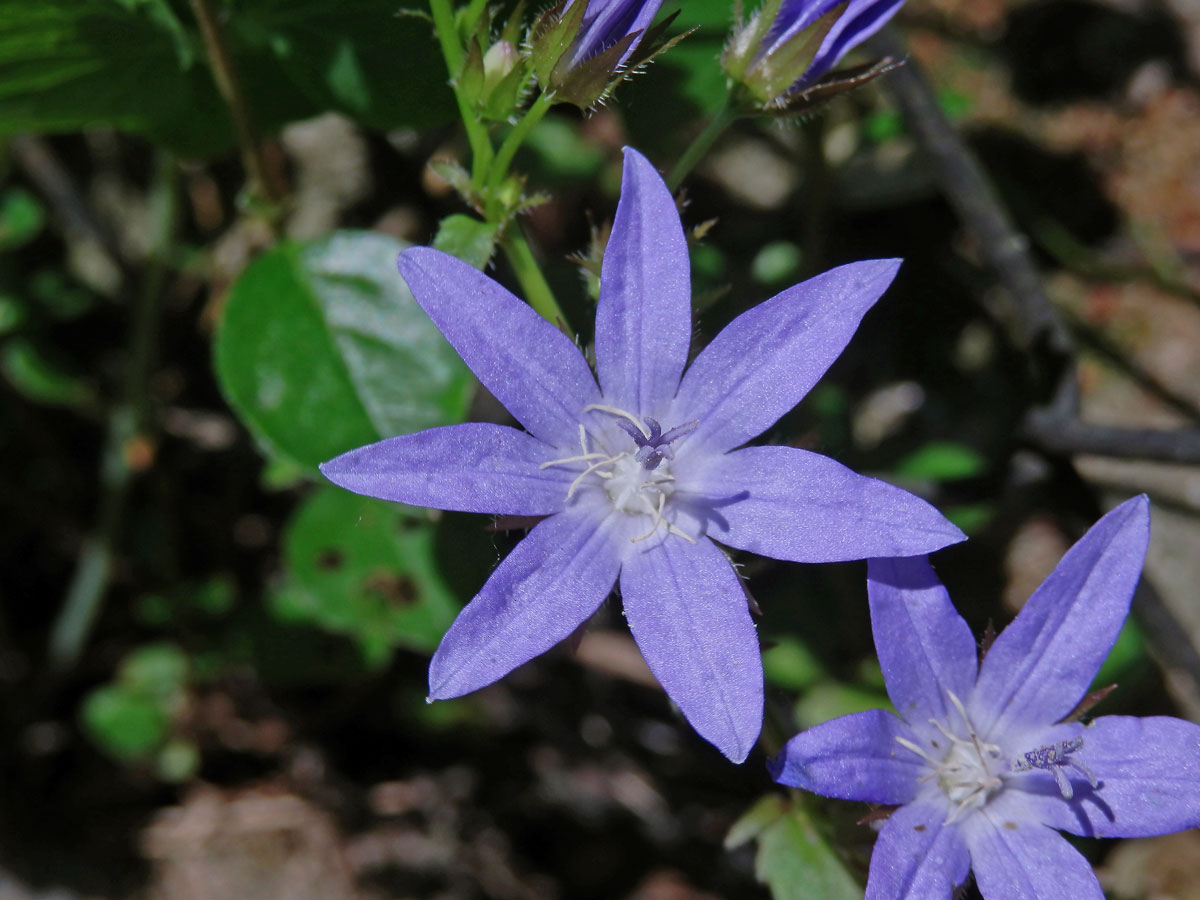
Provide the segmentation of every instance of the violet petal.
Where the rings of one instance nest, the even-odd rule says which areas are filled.
[[[607,404],[651,416],[662,412],[676,391],[686,361],[691,333],[690,271],[687,245],[672,195],[654,167],[637,151],[626,147],[621,196],[609,242],[604,255],[596,323],[595,346],[597,373]]]
[[[577,446],[577,430],[583,408],[601,402],[599,392],[584,357],[567,336],[486,275],[454,257],[431,248],[415,247],[402,252],[397,264],[414,297],[481,382],[530,433],[548,443],[567,448]]]
[[[904,804],[914,800],[919,782],[927,767],[920,758],[897,742],[898,737],[913,740],[911,731],[899,717],[883,710],[870,710],[833,719],[794,735],[771,765],[771,775],[777,782],[827,796],[856,801],[884,804]]]
[[[753,446],[715,458],[689,485],[716,501],[707,533],[724,544],[775,558],[801,562],[828,562],[887,556],[924,554],[964,539],[964,535],[927,502],[890,484],[855,473],[828,457],[789,447]]]
[[[966,881],[971,861],[958,827],[944,825],[947,810],[941,803],[916,801],[893,812],[886,822],[876,842],[870,864],[865,900],[950,900],[956,887]]]
[[[652,539],[626,557],[620,580],[625,612],[632,633],[652,672],[695,730],[734,762],[742,762],[752,749],[761,728],[763,707],[763,676],[757,635],[739,579],[722,551],[704,537],[694,544],[672,534],[660,540]]]
[[[970,852],[972,867],[980,892],[986,900],[1064,900],[1104,900],[1104,895],[1089,863],[1058,833],[1036,822],[1007,820],[986,814],[977,814],[964,821],[962,830]]]
[[[1139,578],[1149,537],[1148,499],[1144,495],[1128,500],[1105,515],[1067,553],[991,647],[982,663],[974,696],[969,706],[975,723],[982,733],[1001,733],[1024,726],[1049,723],[1068,715],[1085,693],[1112,646],[1128,614],[1130,600]]]
[[[1092,789],[1086,779],[1070,771],[1075,789],[1071,802],[1065,801],[1052,783],[1045,779],[1036,790],[1026,790],[1037,818],[1046,824],[1079,835],[1101,837],[1139,837],[1163,834],[1200,826],[1200,725],[1172,717],[1152,717],[1102,716],[1080,731],[1084,744],[1075,755],[1099,781],[1099,789]]]
[[[491,683],[566,638],[599,607],[617,579],[624,540],[610,520],[602,520],[603,511],[578,502],[537,525],[498,566],[476,597],[463,610],[442,639],[429,668],[430,700],[461,696]]]
[[[547,515],[563,509],[566,490],[575,473],[561,468],[538,468],[562,453],[526,433],[504,426],[477,422],[436,428],[390,438],[352,450],[320,466],[321,472],[334,484],[363,495],[430,508],[509,515]]]
[[[969,627],[954,607],[947,593],[925,557],[870,559],[868,565],[868,592],[874,640],[890,698],[901,716],[911,722],[926,722],[931,718],[946,723],[958,717],[949,699],[950,692],[962,700],[969,698],[977,673],[977,645]]]
[[[794,407],[808,392],[844,348],[866,313],[892,281],[899,267],[899,260],[869,260],[841,266],[794,286],[738,316],[701,352],[685,374],[668,423],[697,420],[701,423],[689,440],[706,443],[714,452],[730,451],[760,434]]]

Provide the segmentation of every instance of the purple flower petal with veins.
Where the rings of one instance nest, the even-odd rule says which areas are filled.
[[[899,806],[882,829],[871,859],[866,900],[948,900],[972,869],[985,900],[1104,899],[1091,867],[1053,828],[1084,836],[1131,837],[1165,833],[1200,826],[1200,725],[1167,717],[1101,717],[1087,725],[1063,721],[1084,697],[1127,616],[1146,552],[1149,530],[1148,500],[1143,495],[1125,502],[1102,518],[1067,554],[977,665],[975,642],[925,558],[870,560],[868,572],[872,626],[888,692],[900,716],[878,710],[838,718],[794,736],[771,766],[777,781],[827,796]]]
[[[692,328],[688,249],[673,197],[649,161],[627,149],[621,198],[603,264],[595,334],[596,378],[574,342],[499,285],[470,266],[435,249],[413,248],[402,253],[398,264],[412,294],[487,389],[526,430],[481,424],[449,426],[389,439],[349,452],[321,466],[328,479],[359,494],[437,508],[498,514],[548,516],[508,556],[447,632],[430,667],[430,699],[452,698],[491,683],[567,636],[593,613],[618,580],[630,628],[651,669],[694,728],[735,762],[745,760],[761,729],[763,688],[760,651],[740,580],[715,540],[785,560],[827,561],[928,553],[964,537],[927,503],[889,484],[855,474],[823,456],[785,447],[737,448],[762,433],[800,400],[843,349],[864,314],[893,280],[899,261],[873,260],[843,266],[791,288],[733,320],[685,370]]]
[[[639,34],[622,55],[621,64],[632,54],[646,29],[650,25],[662,4],[662,0],[586,0],[587,4],[580,31],[569,51],[569,68],[575,68],[583,62],[617,43],[628,34]],[[576,0],[568,0],[563,12],[571,7]]]

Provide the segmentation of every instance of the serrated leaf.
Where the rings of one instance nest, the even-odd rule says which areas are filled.
[[[499,224],[486,222],[462,214],[453,214],[442,220],[432,246],[456,257],[481,270],[486,266],[493,253],[499,228]]]
[[[396,271],[394,262],[403,245],[386,235],[364,231],[342,231],[309,243],[284,242],[255,261],[236,282],[227,302],[216,343],[216,367],[222,389],[237,412],[267,449],[310,467],[357,446],[395,435],[463,420],[475,384],[466,367],[416,303]]]
[[[287,527],[283,546],[289,575],[271,599],[271,611],[282,620],[308,624],[356,639],[368,664],[383,665],[397,646],[432,652],[461,607],[441,578],[434,560],[434,523],[421,511],[327,487],[318,490],[300,507]]]

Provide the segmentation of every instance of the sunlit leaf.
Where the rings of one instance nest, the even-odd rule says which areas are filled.
[[[267,448],[309,467],[359,445],[395,435],[462,420],[474,385],[466,367],[416,303],[396,271],[395,260],[403,246],[390,237],[372,232],[342,231],[312,243],[282,243],[250,265],[232,289],[217,338],[216,363],[221,385],[234,408]]]

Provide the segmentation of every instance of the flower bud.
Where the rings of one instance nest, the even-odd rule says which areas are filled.
[[[872,35],[893,16],[905,0],[768,0],[747,22],[736,25],[722,60],[722,65],[730,79],[739,86],[758,104],[765,107],[789,108],[797,95],[816,85],[848,51]]]

